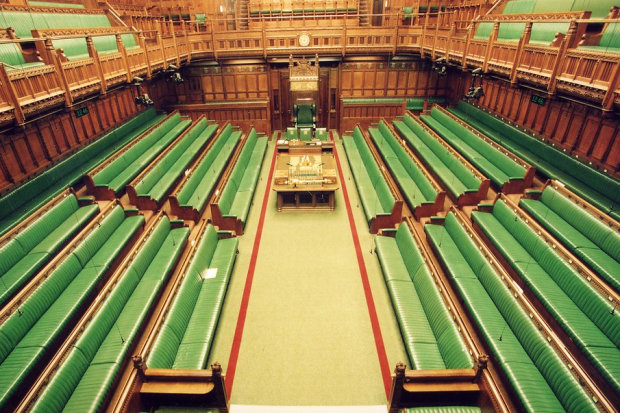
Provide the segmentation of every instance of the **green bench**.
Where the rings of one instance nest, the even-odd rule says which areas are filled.
[[[543,191],[540,200],[522,198],[519,204],[568,249],[575,255],[580,258],[606,281],[617,291],[620,291],[620,233],[617,228],[611,227],[605,222],[562,194],[551,185],[547,185]]]
[[[207,124],[207,120],[203,117],[191,127],[174,143],[146,170],[136,177],[127,187],[127,191],[130,201],[142,209],[149,209],[154,210],[162,206],[163,202],[174,184],[179,181],[190,164],[202,151],[219,127],[216,123]]]
[[[533,166],[546,177],[559,180],[572,191],[615,219],[620,221],[620,182],[604,172],[595,169],[572,156],[505,122],[493,115],[464,101],[460,101],[457,108],[451,108],[450,111],[458,117],[506,148]]]
[[[416,407],[403,409],[404,413],[483,413],[479,407],[471,406],[430,406],[428,407]]]
[[[514,391],[524,411],[534,412],[545,411],[560,411],[593,412],[597,411],[596,405],[549,342],[526,311],[517,301],[501,277],[454,213],[448,213],[443,225],[426,224],[425,229],[428,240],[460,295],[467,310],[490,351],[495,365],[499,367]]]
[[[6,303],[17,290],[25,283],[40,269],[99,212],[99,206],[95,204],[79,207],[77,199],[73,193],[66,191],[53,203],[31,220],[18,228],[9,236],[5,237],[0,246],[0,306]]]
[[[72,250],[65,255],[55,268],[51,269],[39,286],[19,306],[19,312],[15,311],[0,325],[0,377],[0,410],[4,407],[17,392],[37,366],[47,362],[80,312],[89,302],[99,283],[144,221],[144,217],[140,215],[126,217],[120,205],[116,205],[89,230],[75,246]]]
[[[218,198],[211,205],[212,218],[214,223],[219,229],[234,230],[237,235],[242,235],[255,192],[267,147],[268,141],[267,137],[258,137],[256,131],[253,127],[246,139],[246,142],[226,183]]]
[[[434,215],[443,209],[445,192],[437,190],[420,166],[414,161],[405,148],[401,145],[385,121],[381,120],[377,128],[368,128],[369,134],[375,146],[381,154],[391,173],[398,184],[402,194],[416,218]]]
[[[242,135],[242,131],[228,123],[216,138],[207,151],[198,162],[189,176],[178,191],[170,197],[170,203],[174,214],[181,218],[191,220],[197,221],[205,208],[206,203],[217,184]]]
[[[359,126],[356,127],[351,136],[343,136],[342,141],[356,185],[361,203],[372,234],[383,228],[392,228],[401,221],[402,213],[402,201],[395,198],[387,182],[375,160]]]
[[[16,226],[33,212],[42,207],[68,187],[72,186],[82,179],[82,177],[103,162],[117,151],[132,141],[155,123],[161,120],[163,116],[157,115],[154,109],[150,108],[121,125],[109,131],[92,142],[74,152],[65,158],[53,164],[44,171],[0,198],[0,235],[4,234]]]
[[[101,410],[106,399],[113,390],[112,386],[127,357],[130,349],[164,283],[172,272],[184,246],[190,229],[183,227],[173,229],[167,217],[162,215],[148,234],[145,242],[126,267],[122,267],[120,277],[113,286],[100,306],[86,325],[82,325],[83,331],[72,345],[63,347],[66,351],[63,361],[54,372],[49,375],[49,380],[32,406],[31,411],[48,413],[66,411],[97,412]]]
[[[458,119],[440,107],[433,107],[429,115],[423,115],[419,117],[466,159],[487,177],[491,179],[492,183],[504,193],[522,193],[527,187],[531,186],[534,176],[534,170],[523,166],[517,160],[513,159],[462,125]]]
[[[407,98],[405,102],[406,104],[406,110],[420,111],[424,110],[424,106],[425,100],[431,104],[436,103],[444,103],[445,98],[441,97],[419,97],[417,98]]]
[[[183,120],[177,111],[169,116],[146,134],[119,153],[110,161],[86,177],[86,181],[89,192],[98,199],[114,199],[120,196],[126,185],[132,180],[145,168],[163,151],[191,124],[191,120]]]
[[[208,357],[237,253],[238,238],[218,239],[218,233],[212,225],[208,223],[189,264],[185,271],[181,283],[147,359],[148,368],[175,369],[205,369]]]
[[[452,369],[472,369],[473,360],[436,285],[432,274],[420,249],[409,229],[407,223],[402,223],[396,232],[395,237],[379,236],[375,238],[376,251],[400,327],[402,337],[409,356],[412,369],[421,370]]]
[[[434,174],[443,184],[454,201],[460,205],[470,205],[475,204],[486,197],[490,183],[488,179],[481,179],[480,175],[471,170],[450,150],[434,137],[430,129],[415,119],[411,114],[406,113],[402,121],[396,119],[393,123],[394,127],[426,164]]]
[[[46,64],[43,62],[26,62],[21,48],[18,44],[14,43],[4,43],[0,45],[0,61],[5,64],[5,67],[7,71],[18,69],[26,69],[36,67],[44,66]]]
[[[615,392],[620,394],[620,317],[614,316],[613,309],[606,297],[602,295],[573,267],[566,261],[533,230],[502,200],[498,200],[493,207],[492,213],[476,211],[472,213],[473,220],[480,228],[490,242],[523,281],[527,287],[541,303],[549,314],[548,320],[552,320],[562,327],[570,339]]]

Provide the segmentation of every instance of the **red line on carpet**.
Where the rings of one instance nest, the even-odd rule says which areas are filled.
[[[266,210],[268,203],[271,183],[273,176],[276,158],[277,148],[274,147],[274,151],[269,174],[262,205],[256,234],[246,280],[233,341],[226,372],[226,388],[228,397],[231,398],[233,384],[239,353],[247,312],[253,279],[256,266],[264,222]]]
[[[391,374],[379,323],[368,275],[365,265],[358,235],[355,225],[351,206],[349,199],[344,177],[341,166],[336,147],[334,146],[334,153],[338,170],[341,180],[341,185],[351,231],[364,291],[373,333],[376,348],[385,389],[387,400],[389,398],[391,387]]]

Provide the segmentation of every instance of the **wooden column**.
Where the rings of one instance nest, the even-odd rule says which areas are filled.
[[[517,69],[520,63],[524,47],[528,44],[531,36],[532,22],[528,21],[526,24],[523,34],[519,41],[517,48],[517,51],[515,55],[515,60],[512,67],[510,76],[510,80],[513,85],[517,83]]]
[[[492,32],[489,38],[485,55],[482,68],[484,73],[486,73],[488,69],[488,63],[493,46],[498,36],[499,28],[499,22],[495,20],[493,27]]]

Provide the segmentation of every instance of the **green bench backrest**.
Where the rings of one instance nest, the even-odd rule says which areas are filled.
[[[620,262],[620,234],[615,230],[560,193],[549,184],[542,193],[541,200],[544,204],[561,217],[604,251],[616,260]]]
[[[94,184],[103,184],[108,183],[117,176],[119,172],[129,165],[144,153],[178,124],[182,121],[178,112],[168,118],[154,130],[152,131],[124,153],[109,164],[102,170],[97,173],[93,178]]]
[[[228,214],[233,203],[239,186],[242,180],[257,142],[257,132],[253,127],[247,136],[245,144],[239,156],[231,174],[218,202],[219,209],[224,215]]]
[[[15,43],[5,43],[0,45],[0,61],[7,64],[20,67],[19,66],[26,63],[21,50]]]
[[[353,133],[353,140],[355,143],[362,161],[374,187],[383,210],[387,213],[391,212],[395,201],[395,199],[368,146],[359,127],[356,127]]]
[[[447,310],[424,258],[407,225],[401,224],[396,233],[395,239],[405,265],[420,299],[426,317],[431,327],[441,354],[447,369],[464,369],[471,368],[473,363],[468,351],[453,322]]]
[[[500,200],[495,203],[493,211],[495,217],[512,235],[527,252],[532,256],[532,260],[538,263],[556,283],[571,299],[597,326],[616,346],[620,348],[620,318],[610,316],[610,305],[603,296],[569,264],[524,222],[520,219],[515,219],[516,215],[504,201]]]

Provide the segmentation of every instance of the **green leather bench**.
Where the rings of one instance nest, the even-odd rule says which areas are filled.
[[[5,43],[0,45],[0,62],[5,63],[5,67],[7,71],[18,69],[24,69],[42,66],[46,65],[42,62],[26,62],[22,50],[18,45],[14,43]]]
[[[620,291],[620,233],[559,192],[551,185],[546,185],[540,200],[522,198],[519,203],[529,213],[567,248],[607,281],[616,291]]]
[[[0,236],[7,232],[29,216],[31,212],[36,211],[55,197],[68,187],[72,186],[81,180],[83,176],[103,162],[118,150],[122,148],[154,124],[162,119],[162,115],[157,115],[154,109],[150,108],[121,125],[109,131],[86,146],[77,150],[65,158],[57,162],[44,171],[0,198]]]
[[[201,118],[200,121],[193,125],[181,139],[174,146],[166,155],[154,164],[146,175],[142,176],[134,188],[128,187],[127,191],[134,205],[138,205],[138,197],[142,197],[153,200],[156,207],[161,205],[174,183],[178,181],[189,165],[202,151],[205,146],[218,129],[218,125],[214,123],[208,125],[205,118]]]
[[[402,337],[409,356],[412,369],[421,370],[444,369],[468,369],[472,367],[473,361],[436,285],[430,270],[406,223],[402,223],[396,232],[395,237],[379,236],[375,238],[376,251],[400,327]]]
[[[357,188],[360,200],[368,222],[371,225],[375,217],[391,215],[396,205],[396,200],[378,166],[363,136],[358,125],[351,136],[343,136],[342,141]]]
[[[42,267],[100,211],[97,204],[79,207],[76,197],[68,192],[61,196],[62,199],[37,219],[21,229],[0,246],[0,306],[6,303],[14,293],[36,273]]]
[[[100,411],[106,398],[110,394],[114,382],[154,301],[166,280],[172,272],[190,231],[187,227],[172,229],[168,217],[162,216],[153,229],[147,236],[148,238],[128,266],[123,269],[121,276],[65,357],[32,407],[31,411],[47,413],[65,411],[96,412]]]
[[[458,291],[466,308],[490,351],[494,364],[500,368],[515,392],[524,411],[536,412],[541,411],[563,411],[596,412],[597,407],[546,338],[530,318],[528,312],[517,303],[510,290],[501,279],[499,275],[453,213],[448,213],[443,226],[439,225],[427,224],[425,230],[430,244],[436,252],[453,284]]]
[[[579,46],[578,49],[597,50],[595,51],[618,53],[620,52],[620,24],[611,22],[613,23],[608,23],[599,41],[599,45],[585,46]]]
[[[238,238],[218,239],[218,233],[212,225],[208,224],[193,254],[190,262],[184,274],[183,279],[146,361],[149,368],[180,369],[202,369],[206,367],[208,357],[237,253]]]
[[[217,209],[212,206],[212,214],[216,225],[221,229],[235,230],[239,236],[243,233],[243,228],[246,222],[255,192],[267,147],[268,141],[267,137],[258,137],[256,131],[253,127],[246,139],[246,142],[232,171],[217,203]],[[227,222],[231,220],[232,224]]]
[[[451,112],[515,154],[536,168],[540,173],[549,178],[560,180],[572,191],[615,219],[620,221],[620,182],[607,174],[595,169],[564,152],[559,150],[521,130],[504,122],[493,115],[464,101],[460,101],[457,108],[450,108]]]
[[[174,113],[155,129],[143,137],[127,150],[95,174],[92,178],[95,188],[99,187],[113,192],[115,196],[119,196],[127,184],[132,180],[145,168],[172,142],[191,124],[191,120],[182,120],[179,113]]]
[[[443,208],[443,198],[445,195],[441,197],[441,205],[437,205],[437,208],[431,208],[436,202],[439,194],[424,174],[402,146],[387,125],[385,120],[381,120],[377,128],[368,128],[369,134],[373,142],[381,154],[389,169],[392,175],[398,184],[402,193],[408,204],[414,213],[419,219],[418,209],[431,209],[424,216],[433,215]]]
[[[420,111],[424,110],[424,106],[425,100],[432,104],[433,103],[443,103],[446,99],[442,97],[420,97],[416,98],[406,98],[406,109],[409,110]]]
[[[14,312],[0,326],[0,377],[0,409],[3,408],[37,366],[48,361],[58,343],[72,326],[77,312],[89,304],[89,300],[96,286],[110,268],[118,256],[144,222],[143,215],[126,217],[121,206],[117,204],[99,223],[93,227],[75,247],[43,281],[40,285],[20,306],[20,312]]]
[[[217,183],[240,139],[242,131],[234,128],[229,122],[219,135],[204,157],[199,162],[194,171],[174,198],[180,208],[186,207],[191,209],[200,213],[203,209],[210,195]]]
[[[428,407],[421,407],[407,408],[403,410],[406,413],[480,413],[482,412],[479,407],[471,406],[430,406]]]
[[[501,190],[507,184],[517,181],[524,181],[527,170],[521,165],[468,130],[446,113],[437,107],[433,107],[429,115],[421,115],[420,118],[448,143],[495,184]]]
[[[396,120],[392,123],[396,129],[426,163],[436,176],[441,180],[448,191],[458,202],[460,198],[469,193],[475,193],[479,191],[482,181],[475,175],[447,149],[415,120],[411,115],[405,114],[403,121]]]
[[[492,213],[473,211],[472,216],[474,221],[550,314],[562,327],[574,343],[616,392],[620,394],[620,318],[611,314],[612,308],[606,297],[602,295],[532,229],[510,209],[504,201],[498,200],[494,205]]]
[[[30,1],[27,3],[31,6],[39,6],[54,7],[71,8],[75,8],[84,9],[85,7],[83,4],[69,3],[54,2],[46,1]]]

